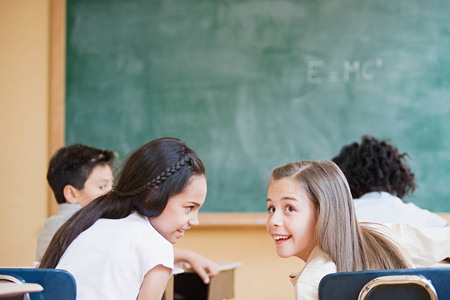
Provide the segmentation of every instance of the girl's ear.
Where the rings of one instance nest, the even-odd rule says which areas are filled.
[[[78,198],[78,189],[77,189],[71,185],[66,185],[63,189],[63,194],[67,203],[74,204],[78,203],[77,196]]]

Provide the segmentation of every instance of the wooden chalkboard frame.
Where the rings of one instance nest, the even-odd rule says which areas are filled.
[[[64,130],[65,118],[65,73],[66,29],[66,0],[50,0],[50,49],[49,62],[50,66],[49,107],[49,122],[48,159],[52,156],[55,151],[64,145],[64,140],[65,134]],[[265,226],[266,213],[201,213],[199,218],[201,226]],[[48,215],[56,214],[58,210],[57,204],[50,189],[48,191]]]
[[[66,21],[66,0],[50,0],[50,17],[49,32],[50,38],[49,53],[49,99],[48,120],[49,124],[48,139],[48,159],[61,147],[64,145],[64,130],[65,108],[65,61]],[[50,188],[48,188],[48,214],[52,215],[57,213],[58,207]]]

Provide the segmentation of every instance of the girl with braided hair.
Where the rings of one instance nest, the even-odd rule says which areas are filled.
[[[174,261],[173,246],[183,235],[185,231],[198,224],[198,211],[205,201],[207,189],[204,165],[195,152],[181,140],[173,138],[162,138],[147,143],[131,154],[124,164],[118,177],[117,183],[112,190],[96,199],[72,216],[58,231],[53,238],[40,264],[40,268],[50,268],[65,269],[74,275],[77,285],[77,299],[161,299],[173,268]]]
[[[324,276],[331,273],[380,269],[391,269],[412,268],[418,266],[429,266],[444,259],[450,255],[450,228],[417,228],[407,224],[395,224],[385,225],[370,223],[358,223],[349,186],[343,173],[335,163],[330,161],[319,162],[311,161],[301,161],[276,168],[272,173],[268,189],[267,206],[268,211],[267,230],[274,240],[279,257],[296,257],[306,262],[301,272],[290,276],[296,292],[296,299],[309,300],[318,299],[318,284]]]

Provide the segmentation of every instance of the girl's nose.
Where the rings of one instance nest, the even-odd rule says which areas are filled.
[[[269,217],[267,223],[269,226],[278,227],[282,225],[282,221],[279,215],[275,212],[270,216]]]
[[[189,225],[191,226],[195,226],[199,225],[198,215],[195,216],[188,221]]]

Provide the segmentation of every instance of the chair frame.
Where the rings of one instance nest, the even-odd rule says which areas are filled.
[[[396,299],[391,295],[405,292],[412,293],[412,289],[415,287],[414,291],[415,295],[420,295],[425,297],[425,291],[429,299],[434,300],[450,300],[450,268],[419,268],[417,269],[374,270],[367,271],[345,272],[329,274],[322,279],[319,285],[319,300],[337,299],[346,300],[366,299],[373,292],[375,288],[384,289],[396,290],[396,293],[390,293],[391,299]],[[424,289],[423,291],[417,290],[417,287]]]

